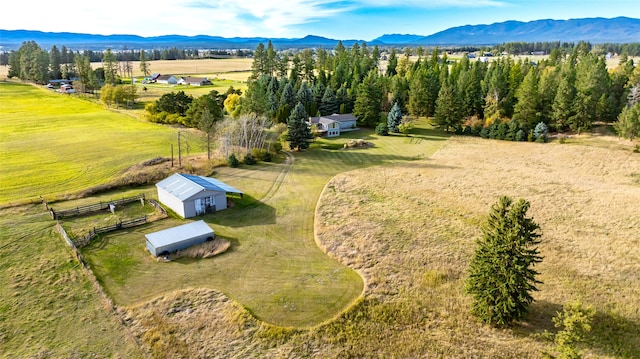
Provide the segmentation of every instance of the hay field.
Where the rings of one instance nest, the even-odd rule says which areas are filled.
[[[148,62],[151,73],[190,75],[196,75],[203,76],[206,74],[219,74],[250,71],[252,65],[253,59],[249,58],[230,58],[228,59],[209,59],[187,60],[157,60]],[[133,76],[145,76],[140,70],[140,65],[139,61],[132,61]],[[104,65],[100,62],[96,62],[91,64],[94,69]]]
[[[640,295],[640,186],[636,179],[640,170],[640,155],[627,151],[558,144],[523,144],[467,138],[452,138],[440,151],[417,166],[397,166],[376,171],[356,171],[337,176],[328,184],[319,206],[316,227],[320,245],[331,255],[363,273],[367,284],[366,297],[378,306],[408,305],[407,314],[400,316],[408,325],[398,325],[398,319],[381,324],[359,323],[359,331],[376,333],[373,337],[359,342],[351,354],[367,356],[371,347],[388,354],[397,353],[400,357],[431,356],[532,357],[546,345],[533,335],[546,329],[553,330],[550,319],[565,303],[578,298],[595,307],[597,311],[587,349],[590,356],[599,357],[619,356],[636,358],[640,353],[640,316],[637,299]],[[542,229],[543,235],[540,250],[545,259],[538,267],[543,282],[535,296],[529,322],[520,324],[512,331],[491,330],[474,322],[469,315],[469,298],[463,295],[463,280],[479,229],[490,207],[502,194],[531,201],[530,213]],[[386,345],[406,349],[400,352],[387,351]],[[385,339],[384,332],[392,333],[393,339]]]

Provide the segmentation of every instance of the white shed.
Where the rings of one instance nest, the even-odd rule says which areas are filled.
[[[150,253],[156,256],[167,254],[182,249],[214,239],[214,232],[203,220],[198,221],[163,230],[145,235],[146,239],[146,246]]]
[[[234,193],[242,196],[243,192],[225,183],[214,178],[185,174],[175,174],[156,184],[159,201],[184,218],[190,218],[205,213],[227,209],[227,193]]]

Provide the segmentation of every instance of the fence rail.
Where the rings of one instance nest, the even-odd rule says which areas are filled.
[[[99,227],[95,227],[84,236],[80,238],[74,239],[74,245],[79,248],[80,248],[86,245],[99,234],[132,227],[138,226],[147,223],[147,215],[137,218],[125,220],[109,226]]]
[[[144,194],[134,196],[130,197],[124,197],[121,199],[113,200],[105,202],[101,202],[69,209],[64,210],[56,211],[51,207],[45,204],[47,206],[52,217],[55,220],[66,217],[79,216],[105,210],[110,208],[110,205],[118,206],[124,204],[134,202],[139,200],[144,202],[145,198]]]

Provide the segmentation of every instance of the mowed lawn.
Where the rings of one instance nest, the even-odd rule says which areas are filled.
[[[247,195],[236,207],[203,217],[214,229],[217,235],[230,239],[232,245],[230,251],[213,259],[195,260],[182,259],[169,263],[156,262],[144,249],[144,234],[180,224],[180,220],[171,219],[104,237],[83,250],[94,271],[116,303],[126,306],[133,306],[177,290],[196,288],[207,288],[219,290],[245,307],[258,318],[272,324],[297,327],[313,326],[331,319],[342,312],[360,296],[363,290],[363,281],[359,274],[327,256],[315,243],[314,218],[317,201],[326,183],[336,174],[354,169],[386,164],[409,163],[433,154],[448,137],[429,129],[421,122],[412,137],[397,136],[377,137],[369,130],[354,131],[343,137],[317,140],[309,151],[292,153],[295,158],[292,166],[280,158],[276,163],[264,163],[257,166],[243,166],[237,169],[225,168],[216,169],[216,177],[244,191]],[[343,146],[350,138],[363,138],[375,144],[372,148],[343,150]]]
[[[11,83],[0,83],[0,114],[2,118],[0,125],[0,153],[2,157],[0,164],[0,204],[19,202],[43,195],[48,199],[109,181],[130,165],[153,158],[170,156],[170,145],[176,136],[177,129],[144,122],[123,114],[110,111],[100,105],[31,85]]]

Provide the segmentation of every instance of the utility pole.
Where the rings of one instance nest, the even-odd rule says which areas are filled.
[[[173,144],[171,144],[171,167],[175,166],[174,165],[174,153]]]
[[[180,132],[179,130],[177,135],[178,143],[178,159],[179,167],[181,167],[181,151],[180,136]]]

